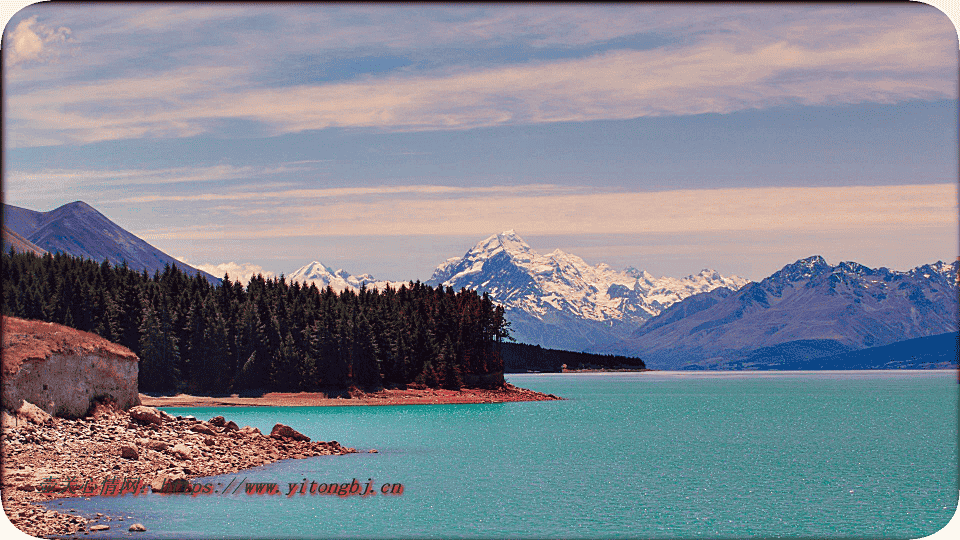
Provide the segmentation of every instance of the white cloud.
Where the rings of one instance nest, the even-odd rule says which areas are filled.
[[[56,45],[68,41],[71,32],[69,28],[61,27],[55,29],[47,27],[37,22],[37,17],[33,16],[18,23],[5,42],[3,52],[5,56],[5,63],[11,68],[25,63],[45,61],[57,55]]]
[[[251,277],[259,274],[268,279],[275,276],[273,272],[263,269],[261,266],[250,263],[241,263],[231,262],[216,264],[195,264],[188,262],[186,258],[180,257],[176,257],[177,260],[219,278],[228,275],[233,282],[239,281],[243,284],[248,283]]]

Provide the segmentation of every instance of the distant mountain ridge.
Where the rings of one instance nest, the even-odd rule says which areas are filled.
[[[689,297],[671,306],[634,332],[630,338],[603,351],[616,354],[639,352],[650,367],[657,369],[700,368],[717,369],[754,366],[801,356],[811,358],[840,355],[863,349],[888,345],[901,341],[958,331],[958,262],[926,264],[903,273],[884,268],[874,269],[853,262],[842,262],[832,267],[821,256],[812,256],[788,265],[758,283],[750,283],[735,292],[717,290]]]
[[[356,291],[363,287],[372,288],[383,290],[387,285],[396,288],[408,282],[393,282],[381,280],[377,280],[369,274],[354,276],[342,269],[334,270],[318,261],[314,261],[298,269],[286,277],[289,281],[315,285],[321,290],[331,286],[337,292],[347,289]]]
[[[493,301],[504,305],[513,334],[518,341],[545,347],[578,351],[593,351],[623,338],[666,307],[694,294],[724,287],[737,289],[750,281],[737,276],[725,277],[710,269],[682,278],[655,278],[646,272],[630,268],[619,272],[605,264],[591,265],[579,257],[557,250],[545,255],[535,252],[514,230],[489,237],[478,243],[463,256],[450,258],[436,269],[427,284],[471,289],[488,293]]]
[[[6,228],[35,246],[52,253],[62,252],[74,256],[100,261],[106,260],[115,265],[125,262],[131,269],[146,270],[150,273],[163,270],[166,265],[174,266],[190,275],[199,273],[212,283],[220,283],[218,278],[180,262],[117,225],[87,203],[75,201],[48,212],[39,212],[4,204],[4,243],[15,241],[17,236],[6,234]]]

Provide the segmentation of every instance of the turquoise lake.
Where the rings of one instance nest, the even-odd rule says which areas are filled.
[[[284,495],[149,495],[59,501],[83,514],[98,512],[125,518],[121,529],[87,536],[131,537],[124,524],[142,522],[149,531],[134,538],[401,538],[771,538],[918,538],[939,531],[955,513],[958,501],[958,386],[955,371],[886,371],[878,372],[675,372],[507,375],[512,384],[566,397],[566,401],[466,405],[288,408],[175,408],[168,412],[205,419],[220,415],[268,433],[276,421],[288,424],[316,440],[334,440],[361,450],[375,448],[380,452],[291,460],[204,481],[225,486],[230,482],[278,482]],[[290,483],[372,482],[376,490],[386,483],[403,483],[403,495],[342,498],[310,494],[285,497]]]

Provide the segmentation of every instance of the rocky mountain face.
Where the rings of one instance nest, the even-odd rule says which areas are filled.
[[[39,212],[4,204],[4,244],[16,242],[18,237],[5,234],[8,229],[35,247],[53,253],[61,252],[74,256],[83,257],[98,261],[108,260],[111,264],[118,265],[125,261],[129,267],[138,270],[146,270],[150,273],[163,270],[167,263],[190,275],[201,274],[212,283],[219,283],[220,279],[180,262],[115,224],[91,206],[81,201],[75,201],[48,212]]]
[[[427,284],[471,289],[488,293],[493,301],[504,305],[513,335],[520,342],[551,348],[579,351],[592,351],[627,337],[643,323],[677,301],[695,294],[722,288],[738,289],[749,281],[736,276],[725,277],[710,269],[682,278],[656,278],[645,272],[631,268],[624,271],[615,270],[604,264],[590,265],[579,257],[556,250],[544,256],[532,249],[513,231],[507,231],[479,242],[463,256],[449,259],[438,267]]]
[[[874,269],[850,261],[831,266],[821,256],[813,256],[791,264],[758,283],[749,283],[735,292],[721,289],[691,296],[667,308],[621,343],[606,348],[604,352],[623,354],[638,354],[654,369],[751,367],[743,365],[745,360],[754,367],[784,358],[833,356],[867,348],[884,346],[900,341],[958,331],[958,263],[935,262],[902,273],[884,268]]]

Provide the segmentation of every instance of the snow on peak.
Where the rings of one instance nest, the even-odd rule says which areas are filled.
[[[402,283],[397,282],[379,281],[369,274],[362,274],[358,276],[354,276],[342,269],[334,271],[329,267],[318,261],[313,261],[290,274],[287,278],[290,282],[299,282],[305,285],[313,284],[322,289],[331,287],[336,291],[351,290],[356,291],[363,287],[382,289],[389,285],[397,289]]]
[[[578,256],[557,249],[546,255],[536,252],[512,230],[489,237],[478,243],[462,257],[448,260],[437,268],[428,284],[481,290],[489,293],[492,299],[508,308],[521,310],[539,318],[551,310],[565,311],[581,318],[602,321],[622,320],[626,318],[644,320],[659,313],[665,307],[688,296],[720,287],[738,288],[749,281],[736,276],[726,278],[712,270],[704,270],[700,274],[679,279],[659,278],[631,267],[624,271],[617,271],[605,264],[590,265]]]

